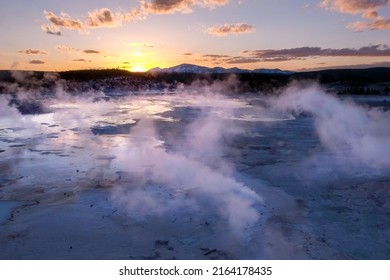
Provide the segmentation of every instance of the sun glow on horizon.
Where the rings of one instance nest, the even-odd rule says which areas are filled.
[[[146,70],[144,66],[142,65],[134,65],[131,69],[132,72],[145,72]]]

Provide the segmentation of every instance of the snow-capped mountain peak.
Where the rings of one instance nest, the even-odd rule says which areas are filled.
[[[148,72],[153,73],[182,73],[205,74],[212,74],[216,73],[220,74],[233,73],[248,73],[269,74],[281,74],[288,75],[294,73],[290,71],[285,71],[278,69],[257,69],[253,70],[241,69],[236,67],[227,69],[222,67],[216,67],[212,68],[191,64],[182,64],[167,68],[162,68],[158,67],[150,69]]]

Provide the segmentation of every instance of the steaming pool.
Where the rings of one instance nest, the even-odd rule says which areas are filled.
[[[10,96],[0,96],[0,259],[388,259],[390,255],[390,137],[388,105],[384,97],[359,98],[356,103],[352,98],[338,99],[313,88],[299,91],[290,90],[278,98],[248,97],[240,99],[218,95],[194,95],[182,93],[167,95],[147,95],[114,97],[93,97],[71,96],[38,101],[46,109],[40,114],[23,114],[14,106],[10,106]]]

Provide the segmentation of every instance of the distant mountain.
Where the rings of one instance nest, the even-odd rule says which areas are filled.
[[[244,73],[272,74],[290,75],[294,73],[290,71],[285,71],[278,69],[254,69],[256,70],[241,69],[236,67],[227,69],[222,67],[217,67],[211,68],[197,65],[189,64],[182,64],[167,68],[161,68],[157,67],[149,70],[148,73],[181,73],[204,74],[222,74],[237,73],[235,74]]]

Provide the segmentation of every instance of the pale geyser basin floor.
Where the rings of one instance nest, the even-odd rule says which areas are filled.
[[[313,128],[313,120],[307,116],[275,122],[256,120],[247,121],[238,116],[231,119],[246,132],[226,141],[222,155],[233,167],[233,179],[243,183],[262,197],[264,203],[257,208],[260,219],[240,235],[231,231],[225,219],[213,208],[204,208],[188,211],[172,211],[168,213],[138,216],[112,203],[112,190],[119,184],[130,184],[132,179],[126,176],[126,170],[111,164],[117,154],[112,154],[112,147],[122,147],[122,140],[128,142],[133,123],[129,120],[124,132],[122,126],[117,129],[114,122],[102,125],[100,119],[76,128],[74,124],[54,118],[42,122],[43,131],[30,131],[28,127],[19,130],[3,129],[1,137],[0,210],[0,259],[388,259],[390,252],[390,178],[387,173],[367,171],[363,168],[342,170],[329,164],[336,156],[322,147]],[[197,109],[181,106],[174,109],[155,113],[159,117],[154,122],[160,143],[155,143],[170,151],[181,149],[182,143],[177,141],[186,132],[185,127],[200,113]],[[98,125],[100,134],[91,132]],[[124,113],[114,109],[112,115]],[[63,108],[60,116],[66,115]]]

